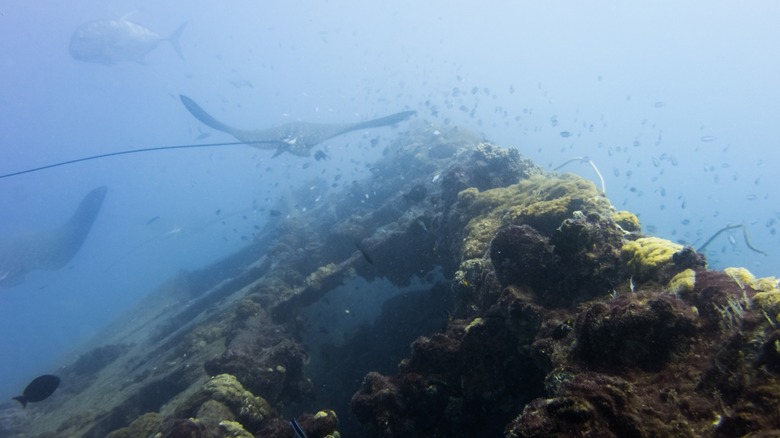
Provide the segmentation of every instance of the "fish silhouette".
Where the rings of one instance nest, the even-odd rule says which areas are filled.
[[[27,386],[21,396],[13,397],[13,399],[21,403],[23,408],[27,405],[28,402],[38,402],[50,397],[60,384],[60,378],[54,375],[43,375],[36,378],[29,384]]]
[[[26,274],[34,270],[54,270],[59,269],[67,265],[80,249],[84,242],[100,210],[107,191],[104,185],[91,191],[83,198],[74,214],[61,226],[53,230],[40,231],[18,236],[5,241],[0,242],[0,287],[11,287],[22,283]]]
[[[183,104],[194,117],[209,127],[229,134],[241,141],[261,149],[276,149],[274,156],[287,152],[301,156],[308,156],[312,148],[326,140],[343,134],[357,130],[391,125],[406,120],[415,114],[415,111],[406,111],[363,122],[350,124],[324,124],[301,122],[293,122],[270,128],[265,129],[245,130],[232,127],[221,122],[209,114],[189,97],[182,95],[180,97]]]
[[[118,20],[100,20],[88,22],[81,25],[75,30],[71,38],[69,49],[70,54],[75,60],[110,65],[120,62],[135,62],[142,63],[147,54],[153,50],[162,42],[169,42],[180,58],[183,57],[178,41],[187,23],[183,23],[168,37],[163,37],[143,26],[133,22],[124,17]]]

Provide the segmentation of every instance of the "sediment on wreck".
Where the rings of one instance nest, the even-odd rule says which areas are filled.
[[[730,436],[780,428],[773,413],[780,406],[778,330],[780,308],[776,281],[751,278],[748,272],[709,272],[701,255],[663,239],[642,236],[639,220],[629,212],[618,212],[592,183],[574,175],[546,174],[515,149],[497,147],[464,130],[419,122],[394,142],[389,153],[372,166],[372,175],[333,193],[305,213],[277,219],[241,252],[199,271],[179,274],[92,343],[94,349],[63,369],[61,390],[37,411],[32,436],[132,436],[137,433],[165,436],[294,436],[288,418],[294,415],[308,436],[457,437],[484,436],[624,436]],[[315,309],[357,283],[362,299],[392,288],[374,319],[335,342],[333,332],[344,330],[341,320],[317,318]]]

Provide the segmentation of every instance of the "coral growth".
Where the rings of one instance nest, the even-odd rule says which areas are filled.
[[[224,420],[232,421],[238,419],[240,423],[250,428],[255,429],[272,414],[272,409],[268,402],[246,390],[234,376],[227,374],[222,374],[214,377],[204,384],[201,389],[194,393],[185,401],[179,404],[175,413],[177,417],[184,418],[194,417],[202,419],[209,419],[211,423],[215,425]]]
[[[306,356],[301,346],[290,338],[281,328],[268,324],[267,319],[260,317],[248,318],[245,324],[233,334],[226,350],[220,355],[205,362],[204,367],[209,375],[228,374],[234,375],[252,393],[260,394],[272,404],[295,399],[307,391],[310,384],[303,375],[303,366]]]
[[[627,233],[637,233],[641,231],[641,225],[639,220],[636,215],[628,211],[622,210],[614,213],[611,217],[614,222],[622,229]]]
[[[153,436],[162,422],[162,418],[160,414],[155,412],[145,414],[137,418],[128,426],[114,431],[108,434],[106,438],[127,438],[146,437]]]
[[[701,253],[660,238],[643,236],[638,218],[629,212],[617,212],[594,184],[573,175],[546,175],[514,149],[499,149],[456,127],[436,127],[420,122],[414,130],[397,140],[371,169],[372,177],[353,181],[321,203],[306,187],[297,188],[299,200],[312,203],[309,210],[290,208],[240,253],[195,273],[181,274],[171,293],[150,298],[141,310],[156,309],[152,317],[139,310],[120,332],[65,370],[62,390],[50,402],[69,400],[41,416],[36,436],[109,436],[216,437],[294,437],[287,415],[293,415],[309,438],[338,437],[339,420],[355,436],[408,437],[686,436],[771,436],[780,430],[780,291],[777,278],[758,279],[744,269],[710,272]],[[335,287],[353,276],[388,279],[394,286],[434,280],[439,285],[425,298],[397,295],[371,328],[362,327],[350,334],[330,316],[315,322],[305,308],[318,300],[327,301]],[[344,343],[311,345],[306,335],[318,330]],[[350,406],[360,425],[344,410],[350,392]],[[361,291],[360,297],[372,298],[372,290]]]
[[[474,188],[464,190],[458,194],[458,201],[450,214],[453,228],[462,228],[466,233],[459,232],[462,236],[462,243],[458,252],[461,260],[482,257],[492,237],[500,227],[510,225],[529,225],[547,237],[565,221],[577,212],[585,214],[598,213],[608,215],[611,208],[608,202],[590,182],[575,176],[549,177],[535,175],[510,186],[488,190],[481,192]]]
[[[626,243],[621,250],[622,256],[635,279],[640,282],[653,280],[665,282],[678,273],[687,268],[704,267],[703,257],[694,253],[691,249],[664,239],[655,237],[644,237]]]

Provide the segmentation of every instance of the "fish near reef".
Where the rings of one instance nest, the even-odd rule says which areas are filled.
[[[56,270],[65,266],[78,252],[86,239],[97,216],[102,206],[107,190],[104,185],[91,191],[83,198],[74,214],[60,228],[29,233],[4,240],[0,240],[0,287],[11,287],[22,283],[26,274],[34,270]]]
[[[69,49],[70,54],[75,60],[110,65],[120,62],[133,62],[142,63],[147,54],[153,50],[162,42],[169,42],[180,58],[184,59],[179,44],[179,39],[187,23],[183,23],[168,37],[163,37],[143,26],[128,20],[126,16],[118,20],[100,20],[88,22],[81,25],[75,30],[71,38]]]
[[[26,386],[21,396],[13,397],[13,399],[21,403],[23,408],[26,407],[27,402],[39,402],[51,396],[60,384],[60,378],[54,375],[43,375],[36,378]]]
[[[235,128],[221,122],[208,113],[189,97],[180,94],[180,99],[188,111],[197,119],[204,124],[212,128],[229,134],[240,141],[257,148],[276,150],[274,157],[286,152],[300,156],[309,156],[311,149],[323,142],[334,137],[353,131],[370,128],[387,126],[404,121],[414,115],[417,111],[404,111],[387,116],[358,123],[350,124],[324,124],[301,122],[293,122],[270,128],[264,129],[247,130]]]

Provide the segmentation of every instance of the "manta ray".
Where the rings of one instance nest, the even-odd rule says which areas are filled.
[[[104,185],[89,192],[81,201],[76,211],[63,225],[56,229],[36,232],[18,236],[6,241],[0,241],[0,287],[11,287],[21,283],[28,272],[35,270],[55,270],[64,267],[76,254],[82,246],[100,210],[107,191]]]
[[[350,132],[363,129],[387,126],[404,121],[414,115],[416,111],[405,111],[379,118],[358,123],[348,124],[322,124],[302,122],[293,122],[266,129],[246,130],[232,127],[219,121],[209,114],[189,97],[180,94],[181,100],[190,113],[202,123],[212,128],[229,134],[240,141],[262,149],[276,149],[275,157],[285,151],[300,156],[308,156],[313,147],[331,138]]]

